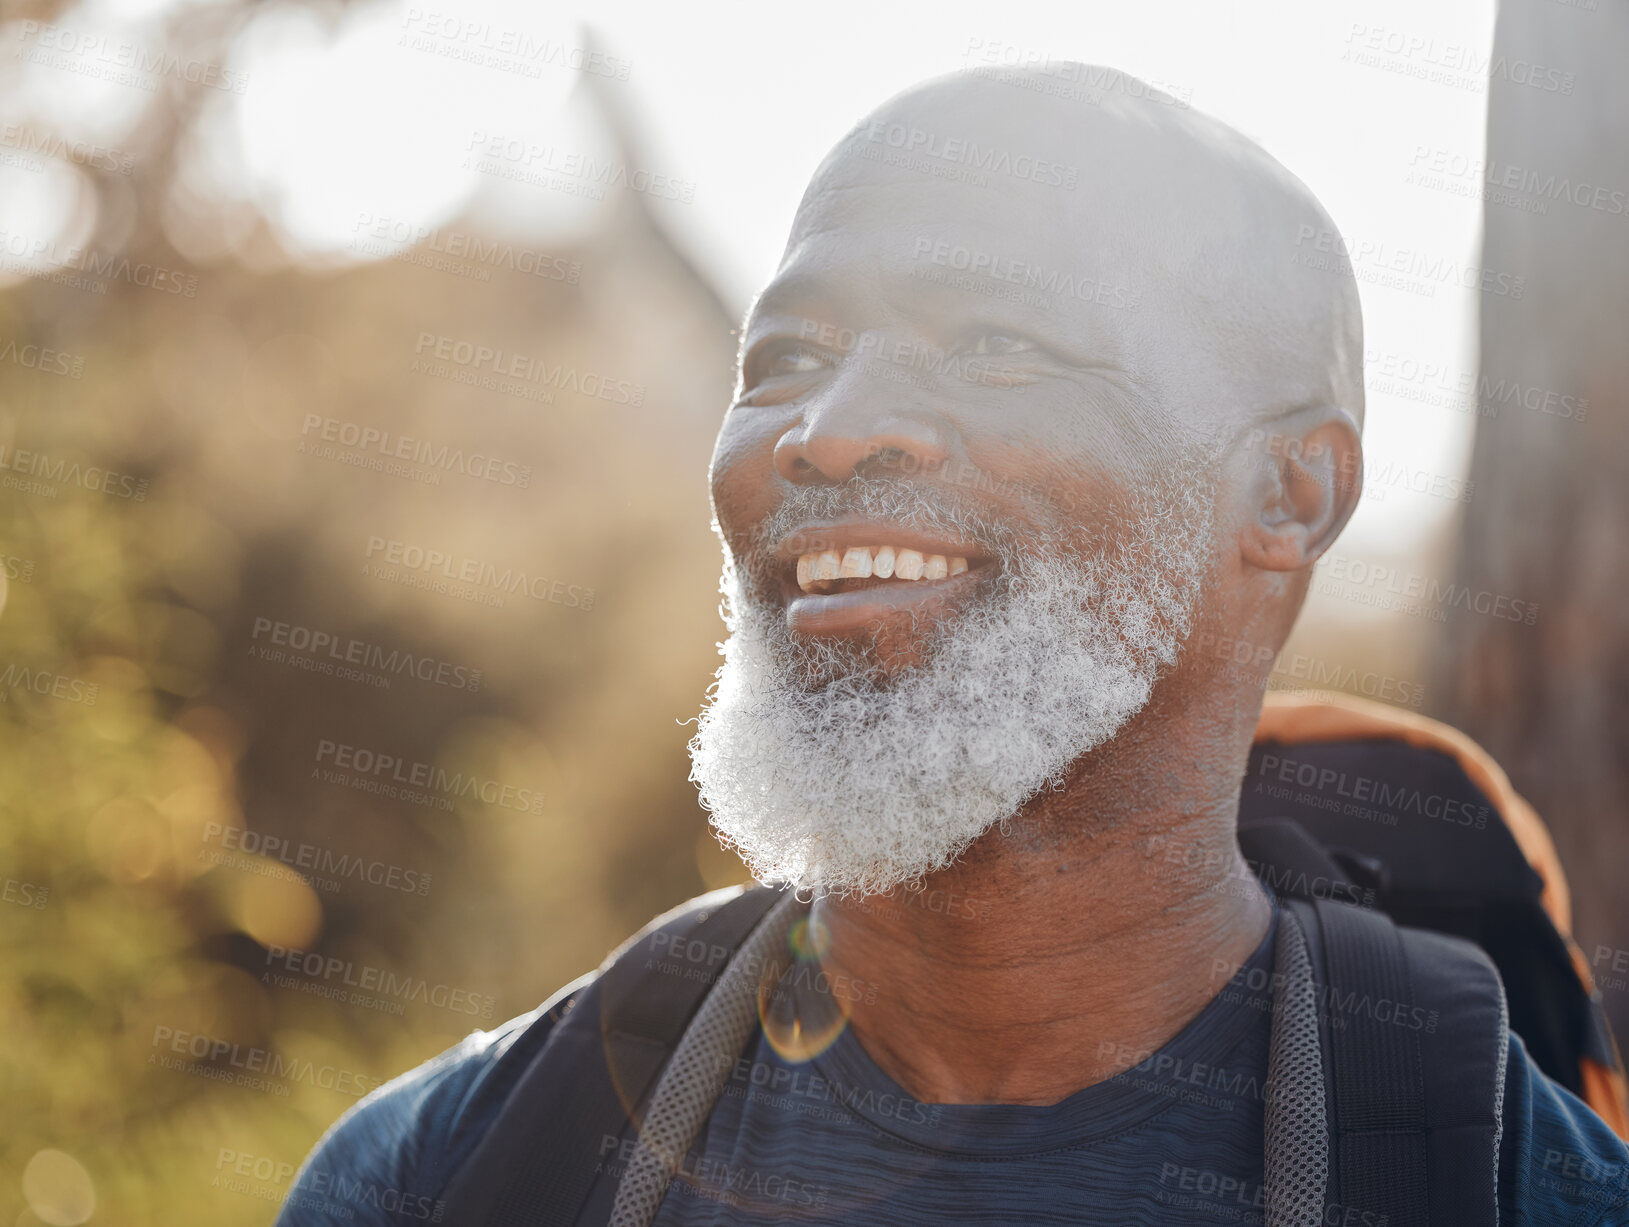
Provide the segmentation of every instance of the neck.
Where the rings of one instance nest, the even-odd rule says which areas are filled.
[[[1156,718],[1135,721],[1107,748],[1076,763],[1063,789],[1036,797],[1002,831],[988,831],[953,867],[926,877],[921,892],[898,891],[862,900],[821,899],[812,915],[830,934],[823,960],[829,970],[877,988],[853,1003],[849,1024],[876,1063],[921,1102],[1050,1104],[1138,1062],[1167,1042],[1211,1000],[1260,943],[1270,923],[1271,905],[1243,861],[1234,835],[1238,786],[1249,741],[1248,727],[1176,736]]]

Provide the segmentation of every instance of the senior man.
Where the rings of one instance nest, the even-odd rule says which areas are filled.
[[[1359,300],[1349,270],[1319,254],[1336,228],[1303,184],[1236,131],[1147,91],[1087,105],[1046,95],[1041,77],[938,78],[894,98],[850,132],[818,169],[799,207],[781,265],[745,323],[737,388],[710,469],[730,640],[692,747],[694,779],[719,834],[760,880],[789,886],[757,931],[712,896],[668,916],[643,934],[645,979],[585,978],[533,1013],[468,1041],[378,1091],[344,1117],[312,1153],[281,1220],[389,1222],[894,1223],[1453,1222],[1454,1161],[1397,1151],[1366,1186],[1358,1170],[1403,1127],[1372,1129],[1341,1152],[1323,1119],[1324,1081],[1269,1062],[1294,1049],[1296,1001],[1252,991],[1304,964],[1306,944],[1239,850],[1240,792],[1271,659],[1294,623],[1315,564],[1355,509],[1364,401]],[[1498,1030],[1498,1067],[1471,1089],[1492,1104],[1482,1198],[1507,1224],[1626,1224],[1625,1149],[1605,1124]],[[691,946],[702,950],[708,988],[673,1006]],[[1432,1106],[1406,1136],[1422,1146],[1456,1126]],[[1334,1176],[1375,1191],[1372,1204],[1326,1199]],[[1253,644],[1244,668],[1197,644]],[[664,1046],[638,1015],[677,1011]],[[1436,1049],[1419,1037],[1414,1078],[1428,1078]]]

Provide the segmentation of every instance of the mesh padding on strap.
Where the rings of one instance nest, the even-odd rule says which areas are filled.
[[[1316,1227],[1323,1222],[1329,1142],[1325,1108],[1323,1068],[1318,1029],[1317,995],[1305,938],[1295,917],[1287,907],[1281,911],[1275,949],[1277,976],[1265,1097],[1265,1139],[1266,1227]]]
[[[632,1156],[618,1188],[609,1227],[649,1227],[672,1179],[711,1113],[736,1059],[758,1023],[758,985],[764,968],[786,949],[787,934],[807,908],[788,891],[742,946],[706,998],[672,1056],[653,1095]]]

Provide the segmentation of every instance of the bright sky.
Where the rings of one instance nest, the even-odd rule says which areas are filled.
[[[522,0],[462,0],[439,7],[385,2],[355,10],[333,27],[271,8],[256,19],[218,75],[243,87],[210,89],[203,136],[184,169],[194,217],[235,196],[267,210],[305,258],[352,258],[360,219],[386,219],[404,234],[469,209],[488,227],[558,244],[592,221],[595,201],[559,189],[497,178],[468,164],[470,151],[495,138],[535,149],[512,170],[555,168],[573,151],[606,155],[603,136],[572,89],[586,70],[604,74],[648,132],[647,169],[687,200],[658,200],[673,229],[740,307],[771,274],[808,173],[853,120],[891,93],[929,74],[1024,57],[1109,64],[1141,77],[1252,135],[1314,189],[1359,255],[1370,364],[1369,466],[1403,484],[1369,488],[1347,542],[1352,549],[1383,555],[1457,504],[1411,490],[1462,476],[1472,416],[1440,386],[1475,372],[1475,290],[1425,275],[1388,285],[1382,267],[1399,262],[1479,276],[1480,209],[1474,172],[1429,188],[1408,180],[1424,159],[1471,165],[1482,157],[1493,0],[1138,0],[1016,0],[997,6],[952,0],[923,7],[834,0],[811,10],[741,2],[703,6],[624,0],[537,9]],[[166,0],[90,0],[43,34],[14,21],[0,28],[0,99],[5,113],[117,147],[149,95],[98,72],[108,53],[80,45],[94,36],[160,50],[151,22]],[[52,234],[69,243],[89,225],[69,170],[0,168],[0,282],[39,266],[7,236]],[[586,22],[609,59],[583,63]],[[210,256],[205,226],[171,231]]]

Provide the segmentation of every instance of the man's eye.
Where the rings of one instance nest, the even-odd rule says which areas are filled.
[[[819,369],[825,364],[819,355],[809,350],[798,347],[788,347],[775,350],[767,355],[762,365],[764,376],[788,375],[809,373]]]
[[[977,355],[1003,355],[1024,352],[1036,348],[1034,344],[1018,336],[995,331],[979,334],[971,352]]]
[[[796,342],[787,341],[764,345],[750,354],[743,369],[741,400],[748,403],[774,403],[791,396],[795,397],[804,384],[800,377],[826,369],[831,363],[821,351]]]

